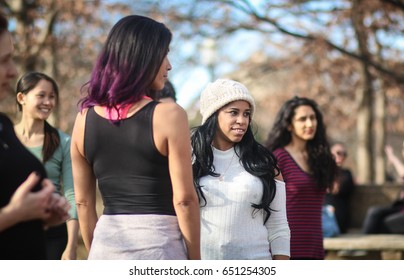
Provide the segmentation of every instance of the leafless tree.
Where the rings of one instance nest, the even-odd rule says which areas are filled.
[[[310,90],[306,93],[322,101],[321,95],[329,95],[336,106],[343,105],[338,102],[340,91],[330,90],[327,84],[331,79],[335,85],[343,88],[347,86],[338,82],[348,82],[349,90],[354,93],[355,112],[349,112],[351,118],[356,119],[356,153],[358,181],[364,183],[376,182],[381,184],[384,180],[384,157],[385,113],[383,109],[386,102],[386,93],[404,89],[404,67],[402,50],[394,41],[394,37],[403,40],[404,20],[403,1],[359,0],[319,1],[304,0],[294,1],[262,1],[257,4],[247,0],[232,0],[222,1],[208,0],[206,1],[179,1],[164,7],[171,24],[181,31],[182,38],[198,40],[202,37],[207,36],[219,41],[223,38],[228,38],[240,31],[259,32],[268,37],[268,41],[285,51],[289,51],[287,60],[307,65],[311,64],[314,68],[310,72],[307,67],[292,83],[304,85],[301,89]],[[281,65],[291,65],[283,63],[276,65],[272,62],[270,71]],[[314,73],[323,75],[323,80],[313,78]],[[220,57],[220,61],[226,61],[225,57]],[[255,42],[244,42],[249,45]],[[274,59],[269,53],[268,58]],[[188,28],[183,28],[186,23]]]

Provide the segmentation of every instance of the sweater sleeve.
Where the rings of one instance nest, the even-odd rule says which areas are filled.
[[[70,152],[70,145],[71,141],[69,136],[65,134],[61,134],[61,143],[63,154],[62,164],[61,177],[63,185],[64,195],[69,203],[71,207],[69,211],[69,214],[72,219],[78,219],[75,199],[73,179],[72,172],[72,166]]]
[[[285,255],[290,256],[290,231],[287,219],[286,206],[286,194],[285,183],[276,179],[276,194],[270,206],[273,211],[271,211],[271,214],[268,220],[265,224],[268,230],[268,240],[270,245],[271,255]]]

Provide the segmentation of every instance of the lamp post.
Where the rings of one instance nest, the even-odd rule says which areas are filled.
[[[207,68],[209,72],[209,77],[210,81],[214,81],[215,77],[215,73],[216,55],[216,43],[214,39],[210,38],[205,38],[203,42],[202,41],[201,56],[202,62]]]

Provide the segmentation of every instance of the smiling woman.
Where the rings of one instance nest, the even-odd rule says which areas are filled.
[[[76,252],[78,236],[78,225],[74,191],[72,173],[70,150],[70,136],[59,130],[51,126],[47,121],[57,104],[59,90],[56,82],[50,77],[45,74],[37,72],[28,72],[19,79],[16,88],[16,96],[18,107],[22,114],[20,122],[15,126],[15,130],[18,137],[28,150],[34,154],[39,160],[43,162],[47,173],[50,179],[56,187],[56,192],[66,197],[71,207],[69,214],[71,218],[67,222],[55,227],[51,228],[46,231],[46,237],[47,259],[76,259]]]

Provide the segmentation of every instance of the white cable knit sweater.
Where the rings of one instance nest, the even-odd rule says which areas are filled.
[[[200,183],[207,202],[206,206],[201,206],[201,249],[202,259],[272,259],[271,255],[290,255],[290,233],[286,213],[286,198],[284,182],[276,180],[276,195],[270,206],[274,210],[265,225],[263,224],[265,212],[261,210],[255,212],[251,204],[259,204],[263,193],[261,180],[244,170],[233,148],[226,151],[221,151],[212,147],[214,155],[214,165],[218,174],[224,174],[224,180],[220,181],[218,177],[206,176],[201,178]]]

